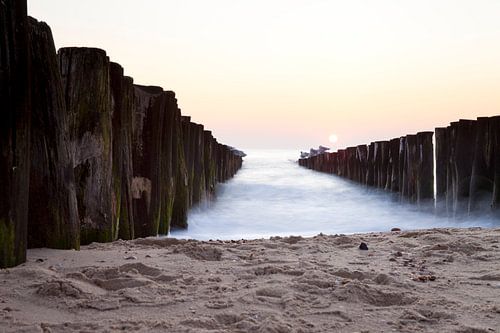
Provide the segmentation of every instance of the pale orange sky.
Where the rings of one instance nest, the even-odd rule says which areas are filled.
[[[124,66],[126,74],[133,77],[136,83],[158,85],[176,92],[182,112],[212,130],[219,141],[244,148],[288,148],[303,149],[328,143],[329,134],[338,134],[340,148],[435,128],[459,119],[500,114],[500,0],[430,0],[413,1],[387,0],[324,0],[212,0],[143,0],[29,0],[29,14],[46,22],[52,27],[57,47],[70,46],[91,46],[105,49],[112,60]]]

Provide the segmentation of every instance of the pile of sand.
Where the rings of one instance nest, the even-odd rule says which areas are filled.
[[[166,332],[403,332],[430,331],[453,332],[500,332],[500,230],[477,229],[443,229],[344,236],[330,236],[274,238],[270,240],[198,242],[156,238],[89,245],[78,251],[40,249],[30,250],[27,263],[12,269],[0,270],[0,332],[106,332],[113,331]],[[359,249],[360,242],[365,242],[369,248],[366,252]]]

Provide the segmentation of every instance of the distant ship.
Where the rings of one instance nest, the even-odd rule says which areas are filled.
[[[300,158],[304,158],[313,157],[324,153],[330,149],[329,147],[321,146],[321,144],[318,148],[318,149],[311,148],[309,153],[301,151],[300,156]]]
[[[236,156],[243,157],[248,156],[244,152],[233,147],[229,147],[230,149]]]

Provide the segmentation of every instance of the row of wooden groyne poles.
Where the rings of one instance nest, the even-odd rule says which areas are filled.
[[[26,249],[30,247],[46,247],[64,249],[78,249],[81,244],[166,234],[171,227],[186,227],[188,208],[212,196],[217,182],[222,182],[232,177],[241,166],[243,153],[220,143],[202,125],[191,122],[190,117],[182,116],[173,92],[154,87],[134,85],[132,78],[124,76],[121,65],[111,62],[103,50],[88,48],[63,48],[56,53],[50,27],[27,16],[26,0],[2,0],[0,4],[0,147],[1,151],[0,168],[0,268],[14,266],[26,261]]]
[[[338,150],[337,152],[324,152],[299,159],[298,164],[310,169],[340,176],[364,185],[386,190],[398,194],[402,200],[421,205],[429,203],[435,204],[436,212],[453,216],[486,212],[500,218],[500,116],[476,118],[478,120],[460,120],[445,128],[436,128],[434,132],[421,132],[414,135],[408,135],[387,141],[379,141]],[[433,134],[435,147],[433,147]]]

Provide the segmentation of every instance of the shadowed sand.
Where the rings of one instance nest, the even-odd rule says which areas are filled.
[[[321,235],[311,238],[293,237],[246,241],[214,241],[206,242],[151,238],[85,246],[80,251],[39,249],[29,250],[27,263],[12,269],[0,270],[0,332],[7,332],[106,332],[110,331],[167,332],[410,332],[420,331],[465,332],[500,332],[500,229],[476,229],[438,229],[417,231],[331,236]],[[361,242],[368,243],[369,251],[358,250]]]

